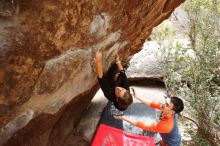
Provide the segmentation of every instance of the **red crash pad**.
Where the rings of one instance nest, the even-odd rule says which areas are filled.
[[[120,129],[115,128],[104,124],[100,124],[97,130],[94,138],[92,144],[92,146],[155,146],[154,137],[139,135],[128,133]]]

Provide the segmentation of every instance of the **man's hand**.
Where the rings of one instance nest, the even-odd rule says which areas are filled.
[[[123,116],[116,116],[114,115],[113,117],[118,120],[124,120]]]
[[[132,95],[133,99],[137,99],[138,101],[138,98],[134,95]]]
[[[140,98],[136,96],[132,94],[133,101],[140,103],[144,103],[139,99]]]
[[[136,125],[136,121],[134,121],[130,119],[126,116],[113,116],[114,118],[118,120],[122,120],[127,122],[133,125]]]
[[[133,99],[135,99],[144,104],[148,106],[150,106],[152,102],[153,101],[148,99],[144,98],[146,99],[142,98],[138,97],[139,96],[132,95]]]
[[[131,93],[133,98],[136,98],[136,93],[134,89],[135,88],[131,88],[129,89],[133,92]]]

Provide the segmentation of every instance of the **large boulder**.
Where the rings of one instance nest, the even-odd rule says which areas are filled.
[[[96,75],[93,69],[92,60],[94,53],[98,50],[102,51],[104,55],[104,62],[106,71],[114,60],[114,55],[118,52],[124,64],[128,62],[133,54],[137,53],[150,34],[153,28],[169,17],[175,8],[181,4],[184,0],[110,0],[103,1],[89,0],[46,0],[42,1],[32,0],[2,0],[0,3],[0,115],[0,145],[10,146],[14,145],[19,146],[27,145],[36,146],[62,146],[68,135],[72,133],[82,114],[89,104],[92,98],[98,89]]]
[[[160,80],[164,77],[165,73],[164,69],[161,62],[160,55],[161,57],[161,52],[159,52],[158,45],[156,41],[149,41],[145,42],[141,51],[135,54],[132,58],[129,63],[129,67],[127,69],[127,74],[128,78],[132,81],[136,81],[148,79]]]

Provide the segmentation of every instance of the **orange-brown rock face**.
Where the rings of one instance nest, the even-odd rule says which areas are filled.
[[[42,1],[32,0],[2,0],[0,3],[0,105],[0,145],[11,145],[22,146],[20,145],[42,146],[51,145],[55,146],[62,145],[66,135],[72,131],[83,111],[87,107],[98,88],[96,76],[93,70],[92,59],[95,51],[100,50],[104,53],[105,71],[114,60],[114,56],[117,52],[125,63],[127,62],[133,54],[139,51],[144,41],[150,34],[153,28],[170,16],[173,10],[185,0],[107,0],[103,1],[91,0],[46,0]]]

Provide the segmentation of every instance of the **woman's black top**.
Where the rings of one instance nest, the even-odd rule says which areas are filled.
[[[105,96],[109,101],[113,102],[114,106],[119,110],[123,111],[123,109],[119,107],[118,103],[116,99],[115,91],[115,87],[122,87],[128,90],[129,90],[129,86],[127,77],[124,70],[118,72],[118,69],[116,64],[114,64],[109,70],[107,75],[103,75],[103,77],[102,78],[98,78],[99,83],[102,90]],[[119,73],[117,78],[115,80],[115,75],[118,73]]]

